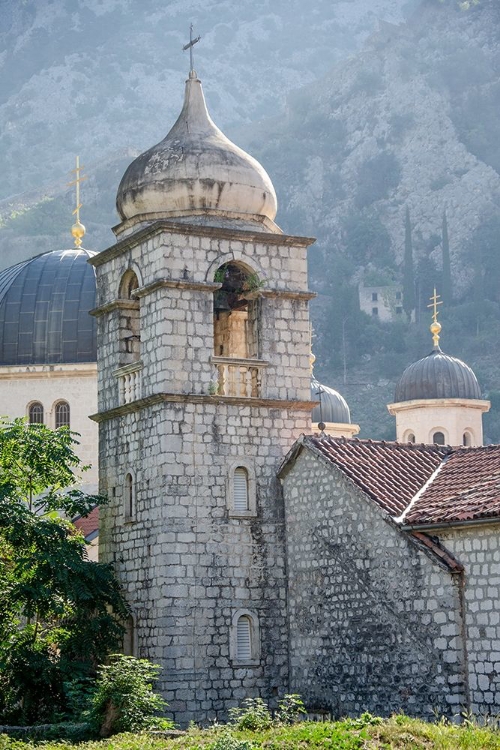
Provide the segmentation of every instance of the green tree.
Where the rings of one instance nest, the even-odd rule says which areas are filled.
[[[119,647],[123,633],[121,622],[127,615],[128,610],[110,566],[89,561],[84,538],[67,519],[77,514],[87,515],[94,506],[105,502],[103,497],[85,494],[77,488],[78,471],[84,469],[73,450],[76,440],[67,427],[53,431],[42,425],[28,425],[25,420],[17,419],[10,423],[3,421],[0,425],[0,716],[3,720],[29,723],[55,719],[66,707],[65,682],[93,674],[109,652]]]
[[[442,221],[442,240],[441,244],[442,248],[442,279],[441,294],[443,301],[446,305],[451,305],[453,296],[452,289],[451,265],[450,256],[447,217],[446,212],[444,210]]]
[[[413,259],[412,230],[409,207],[406,207],[405,218],[405,242],[404,257],[403,280],[403,306],[409,322],[411,321],[412,313],[415,308],[415,285]]]

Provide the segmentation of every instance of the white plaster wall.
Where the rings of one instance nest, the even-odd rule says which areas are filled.
[[[29,404],[34,401],[40,401],[44,408],[44,421],[49,428],[55,428],[55,405],[57,401],[64,400],[70,404],[70,429],[80,434],[79,444],[74,450],[85,465],[91,464],[91,468],[83,474],[82,487],[89,492],[97,492],[98,480],[98,425],[88,417],[97,411],[97,364],[74,364],[23,366],[8,366],[0,367],[0,415],[12,419],[18,417],[27,417]]]
[[[433,400],[429,399],[410,401],[403,404],[392,404],[388,407],[391,414],[396,415],[396,426],[397,440],[401,442],[408,442],[409,433],[414,434],[416,443],[433,443],[433,433],[440,431],[445,434],[445,444],[456,446],[462,446],[464,432],[470,432],[472,439],[471,446],[479,446],[483,444],[482,414],[489,409],[489,401],[451,399]]]

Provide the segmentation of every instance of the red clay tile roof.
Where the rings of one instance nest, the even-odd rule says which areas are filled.
[[[416,445],[391,442],[352,439],[350,440],[334,438],[327,436],[306,436],[303,443],[317,451],[337,466],[365,492],[374,499],[381,508],[392,515],[400,515],[406,509],[413,498],[441,464],[444,457],[452,450],[448,447],[429,445]]]
[[[82,531],[83,534],[86,539],[94,533],[98,531],[99,515],[99,509],[96,505],[86,517],[80,516],[72,520],[75,527]]]
[[[500,444],[482,447],[454,450],[444,462],[442,468],[427,488],[411,507],[403,520],[404,524],[429,524],[491,518],[500,515]]]

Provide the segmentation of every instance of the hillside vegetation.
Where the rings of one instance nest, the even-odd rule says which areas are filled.
[[[10,81],[0,111],[4,183],[0,214],[0,254],[5,266],[39,252],[70,245],[71,199],[62,175],[71,168],[69,152],[84,154],[89,180],[84,184],[82,217],[87,227],[86,247],[100,250],[114,241],[110,228],[117,220],[113,202],[119,179],[135,153],[163,137],[179,111],[186,60],[178,51],[191,11],[205,36],[196,53],[211,113],[225,132],[262,162],[274,181],[280,204],[277,220],[286,232],[318,237],[310,252],[310,281],[318,296],[312,303],[318,378],[344,393],[363,437],[394,438],[394,421],[384,408],[404,367],[430,350],[428,301],[435,285],[444,298],[442,348],[472,365],[494,409],[485,418],[486,441],[500,441],[500,271],[500,8],[496,0],[465,3],[452,0],[390,0],[316,3],[313,8],[297,2],[291,14],[286,3],[262,0],[241,12],[240,3],[168,4],[148,0],[139,18],[131,14],[130,0],[60,0],[40,5],[28,0],[21,5],[8,1],[3,65]],[[412,248],[411,282],[416,295],[411,324],[404,313],[396,322],[383,324],[359,311],[358,284],[404,287],[405,218],[408,211]],[[33,55],[38,64],[19,64],[19,54],[35,43]],[[446,213],[448,240],[446,253],[443,240],[443,218]]]

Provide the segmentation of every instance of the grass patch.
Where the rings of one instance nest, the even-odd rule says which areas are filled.
[[[500,750],[500,732],[497,728],[480,726],[470,721],[457,726],[443,720],[435,723],[429,723],[403,716],[396,716],[384,720],[365,714],[358,719],[346,719],[342,721],[318,723],[303,722],[288,726],[274,726],[257,731],[239,730],[230,725],[213,727],[205,730],[191,729],[183,736],[175,738],[156,737],[146,734],[121,734],[106,740],[88,742],[75,745],[66,741],[38,743],[21,742],[2,735],[0,739],[0,750],[31,750],[36,747],[42,750],[132,750],[260,750],[301,750],[305,748],[316,748],[338,750]]]

